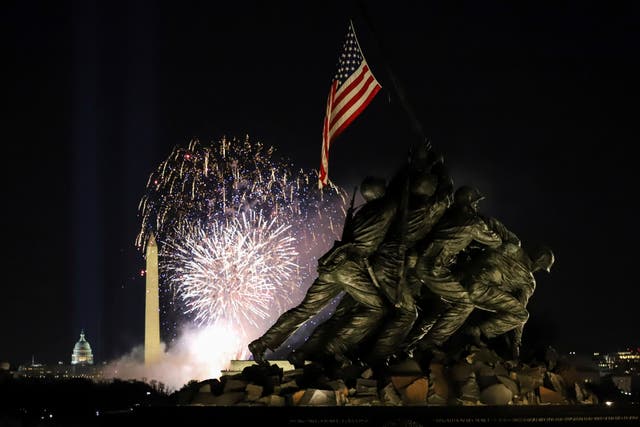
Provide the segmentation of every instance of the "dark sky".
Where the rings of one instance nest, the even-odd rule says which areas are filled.
[[[17,2],[3,3],[0,19],[2,38],[4,183],[3,210],[5,267],[0,314],[0,359],[22,364],[35,356],[40,362],[68,361],[82,327],[99,362],[121,355],[142,342],[144,297],[143,258],[133,245],[139,226],[137,207],[149,175],[177,144],[186,144],[193,136],[207,142],[224,136],[250,137],[275,147],[302,168],[317,168],[320,160],[321,128],[327,92],[349,18],[353,17],[363,52],[384,90],[331,148],[330,179],[348,189],[370,174],[389,176],[405,157],[409,145],[420,142],[398,102],[384,63],[388,64],[436,149],[443,153],[457,185],[474,184],[488,197],[480,207],[515,231],[525,244],[546,243],[554,250],[557,260],[551,275],[537,275],[538,287],[530,304],[529,338],[547,341],[565,351],[604,351],[639,345],[637,265],[638,235],[636,157],[640,65],[638,13],[631,2],[367,2],[367,9],[383,50],[356,6],[348,2],[143,2]]]

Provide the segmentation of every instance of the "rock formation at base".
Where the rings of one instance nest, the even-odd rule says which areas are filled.
[[[503,359],[493,350],[471,346],[457,355],[440,359],[434,358],[424,366],[412,359],[397,362],[378,374],[364,366],[353,366],[331,369],[316,363],[310,363],[301,368],[286,371],[274,364],[257,364],[246,367],[240,373],[200,382],[193,382],[176,393],[177,402],[182,405],[247,406],[407,406],[480,405],[565,405],[569,404],[592,405],[599,403],[597,397],[580,378],[574,367],[564,364],[557,364],[552,360],[517,364]]]

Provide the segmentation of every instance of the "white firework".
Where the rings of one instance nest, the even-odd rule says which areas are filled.
[[[297,283],[293,276],[298,266],[295,261],[298,254],[289,224],[278,224],[275,217],[271,220],[265,219],[261,212],[250,211],[223,222],[214,221],[203,227],[196,224],[184,225],[172,233],[175,237],[167,242],[163,251],[166,258],[170,282],[184,303],[185,313],[192,315],[195,322],[201,326],[221,322],[238,325],[245,333],[248,325],[258,329],[260,321],[277,314],[283,306],[290,304],[290,298]]]

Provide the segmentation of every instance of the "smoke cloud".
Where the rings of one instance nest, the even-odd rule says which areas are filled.
[[[136,347],[128,354],[115,361],[108,363],[104,370],[104,375],[106,379],[138,380],[146,382],[154,381],[164,384],[166,390],[170,392],[177,390],[190,381],[195,380],[200,381],[213,378],[219,378],[222,371],[228,369],[231,360],[247,360],[249,355],[247,345],[250,339],[227,325],[221,323],[217,323],[212,325],[199,328],[187,327],[183,328],[178,337],[168,349],[163,342],[162,355],[157,362],[150,364],[144,364],[144,349],[142,345]]]

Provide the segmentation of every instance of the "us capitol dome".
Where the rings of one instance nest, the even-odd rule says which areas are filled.
[[[90,344],[85,338],[84,331],[81,331],[80,338],[76,343],[73,350],[71,362],[72,365],[93,365],[93,356]]]

